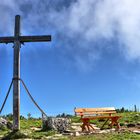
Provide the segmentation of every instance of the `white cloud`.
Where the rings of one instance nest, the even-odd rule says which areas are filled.
[[[49,2],[37,0],[35,2],[30,0],[31,1],[24,0],[21,2],[16,2],[13,0],[6,0],[0,4],[1,7],[7,6],[9,9],[4,8],[0,10],[0,16],[4,18],[0,24],[0,31],[4,31],[5,26],[7,21],[10,22],[9,18],[15,14],[20,13],[25,18],[24,31],[22,32],[26,33],[30,32],[33,33],[40,30],[41,28],[44,33],[49,27],[53,28],[49,30],[53,30],[57,34],[61,35],[65,38],[62,40],[56,40],[61,42],[60,45],[64,43],[67,47],[62,47],[67,51],[69,50],[68,46],[73,48],[71,49],[76,49],[78,44],[80,52],[76,51],[70,55],[75,58],[76,64],[80,64],[83,68],[86,64],[89,65],[95,62],[96,59],[99,58],[99,54],[95,49],[97,46],[93,44],[101,39],[109,41],[116,38],[120,44],[118,47],[127,59],[131,60],[140,59],[140,0],[82,0],[72,1],[69,6],[61,5],[63,4],[57,6],[63,7],[58,9],[53,7],[58,2],[52,1],[47,1]],[[65,39],[66,38],[71,42],[76,38],[75,46],[69,45]],[[98,47],[105,47],[104,45]],[[67,2],[63,0],[59,1]],[[26,5],[32,5],[31,7]],[[97,49],[101,51],[101,49]]]
[[[121,46],[121,50],[123,51],[127,58],[132,59],[139,59],[140,57],[140,7],[140,1],[138,0],[98,0],[100,1],[93,0],[89,0],[83,1],[85,0],[80,0],[72,6],[70,12],[69,26],[71,31],[76,32],[82,33],[85,37],[86,39],[91,41],[103,38],[104,39],[110,40],[113,38],[117,37],[122,45]]]

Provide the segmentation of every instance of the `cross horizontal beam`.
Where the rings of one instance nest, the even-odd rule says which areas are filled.
[[[13,43],[15,39],[15,37],[0,37],[0,43]]]
[[[21,42],[21,43],[28,42],[38,42],[51,41],[51,35],[43,35],[39,36],[19,36],[18,38],[16,37],[9,37],[11,36],[7,37],[0,37],[0,43],[7,43],[5,44],[10,43],[14,43],[14,41],[18,41],[17,40]]]

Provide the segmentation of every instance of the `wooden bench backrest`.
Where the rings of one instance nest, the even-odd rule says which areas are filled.
[[[89,115],[93,115],[106,114],[112,114],[116,113],[116,111],[114,107],[109,107],[105,108],[76,108],[75,111],[76,115],[80,116]]]

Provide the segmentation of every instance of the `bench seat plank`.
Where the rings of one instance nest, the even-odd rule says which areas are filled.
[[[99,112],[103,111],[101,112],[106,111],[104,112],[109,111],[115,111],[116,112],[115,108],[113,107],[110,107],[106,108],[77,108],[76,107],[75,112],[79,113],[77,112],[92,112],[101,111]]]
[[[110,112],[83,112],[77,113],[77,116],[86,115],[94,115],[95,114],[96,115],[101,114],[99,115],[108,114],[116,114],[116,112],[112,111],[108,111]]]
[[[96,117],[92,116],[85,116],[81,118],[84,119],[101,119],[112,118],[116,118],[116,117],[120,118],[122,116],[94,116]]]

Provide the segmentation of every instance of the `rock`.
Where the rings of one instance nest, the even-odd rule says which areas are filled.
[[[99,132],[100,134],[105,133],[109,133],[111,131],[109,130],[102,130]]]
[[[98,132],[99,134],[106,133],[114,132],[115,130],[113,127],[112,129],[102,130]]]
[[[83,124],[81,123],[71,123],[72,126],[81,126]]]
[[[75,134],[71,133],[63,133],[63,135],[69,136],[73,136]]]
[[[12,129],[13,127],[12,123],[7,121],[7,120],[1,117],[0,120],[0,129],[4,128],[5,127],[9,128],[7,129]]]
[[[74,126],[72,125],[71,127],[73,130],[80,131],[82,130],[81,126]]]
[[[133,133],[140,134],[140,131],[138,130],[134,130]]]
[[[60,118],[52,117],[48,117],[46,121],[45,119],[43,122],[43,126],[47,128],[48,129],[52,129],[57,131],[62,132],[66,131],[70,126],[70,124],[71,120],[67,118]]]
[[[64,135],[60,134],[56,134],[53,136],[58,137],[62,137]]]
[[[109,130],[113,131],[117,131],[116,130],[115,128],[113,128]]]
[[[139,117],[140,115],[138,114],[136,114],[135,117]]]
[[[74,135],[75,136],[80,136],[80,133],[79,132],[75,132]]]
[[[127,127],[136,127],[136,124],[130,123],[132,124],[127,124]]]
[[[29,128],[32,130],[39,131],[41,130],[41,128],[33,127]]]
[[[7,123],[8,121],[2,118],[0,118],[0,124],[3,125],[7,125]]]
[[[56,134],[52,136],[49,136],[45,137],[45,139],[50,140],[55,140],[66,139],[66,137],[61,134]]]
[[[95,125],[92,125],[92,127],[96,130],[100,130],[100,128]]]

